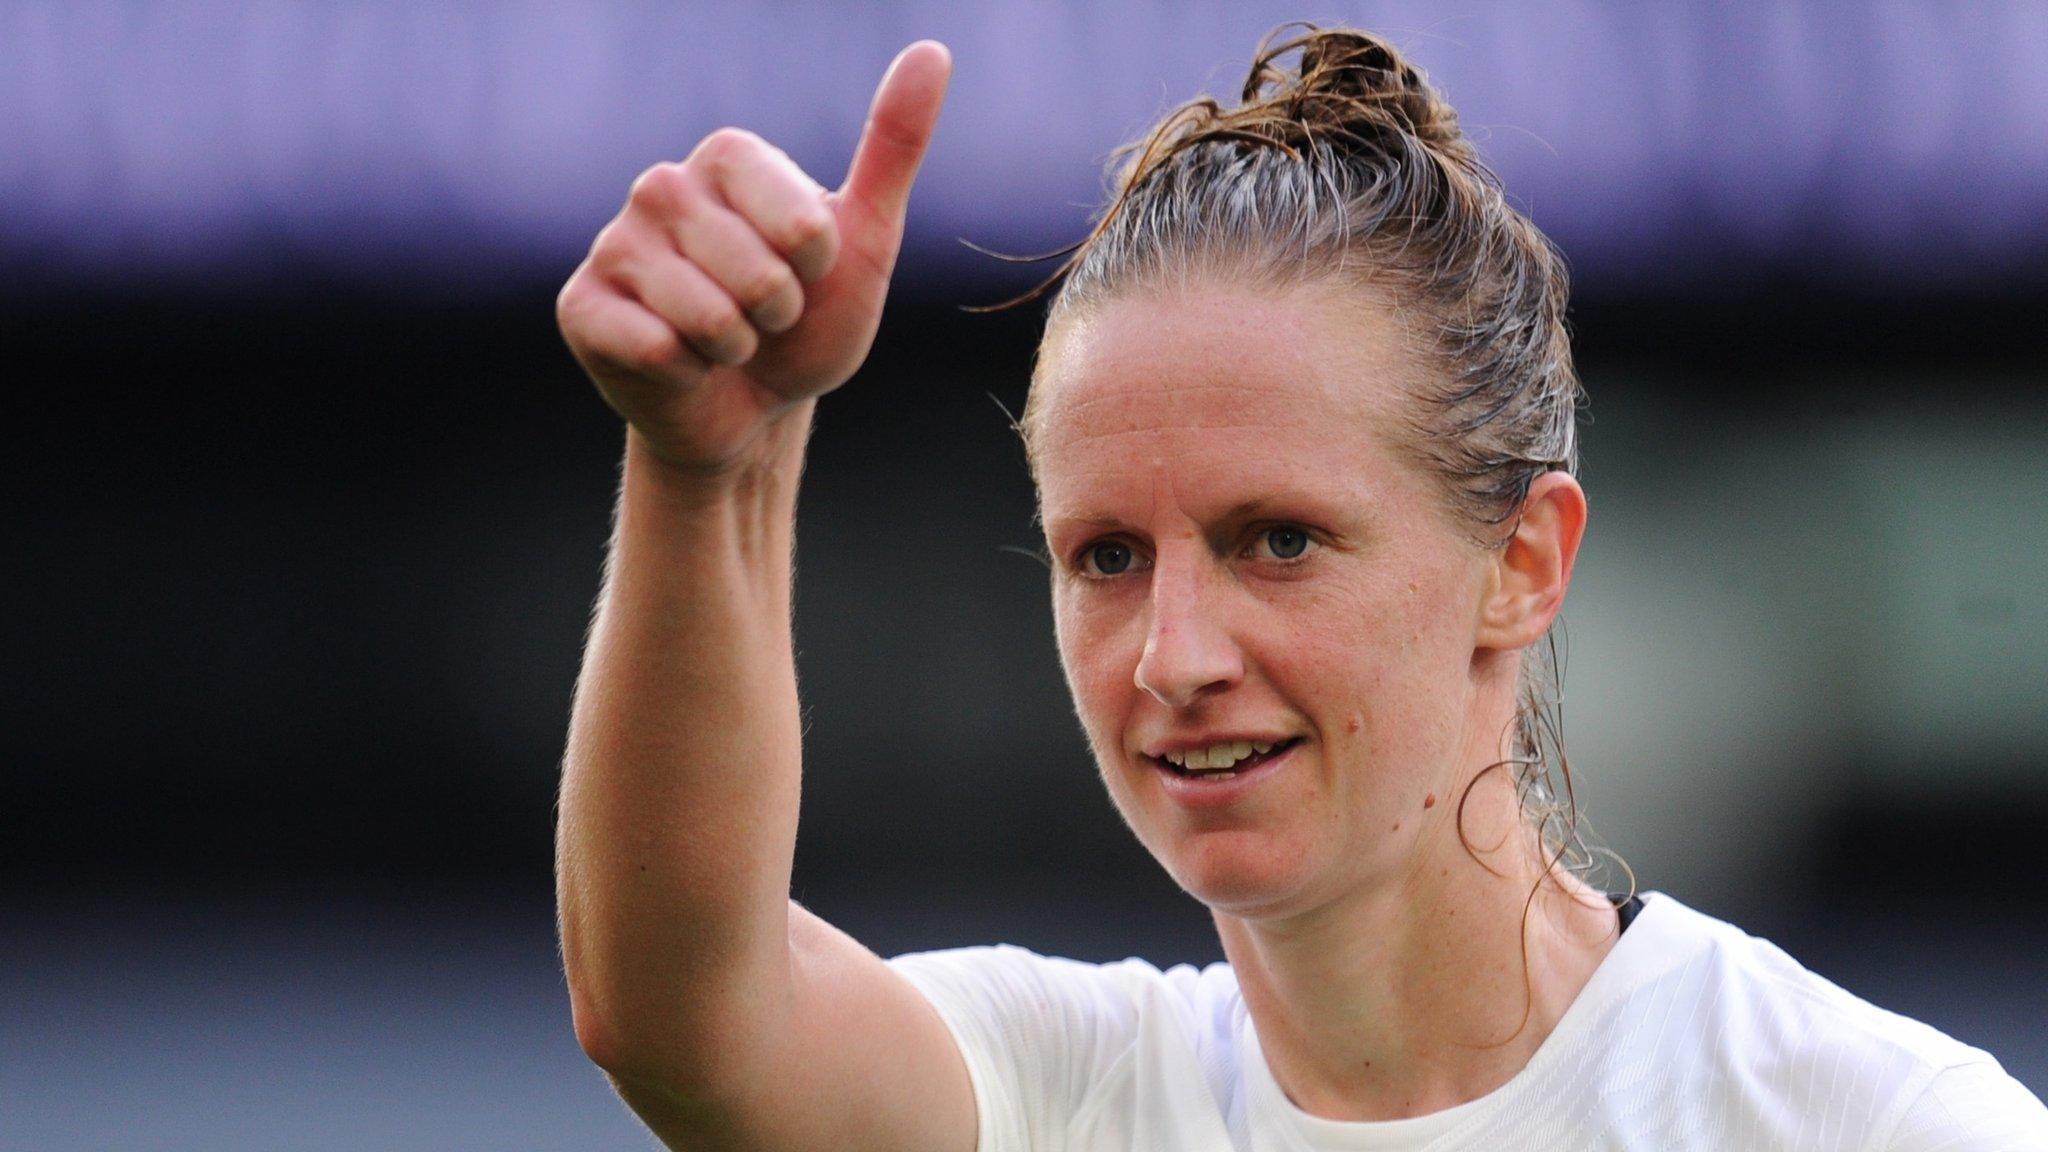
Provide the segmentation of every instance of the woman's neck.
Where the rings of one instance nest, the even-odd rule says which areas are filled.
[[[1617,914],[1601,895],[1566,873],[1545,874],[1537,855],[1517,836],[1509,846],[1481,829],[1521,828],[1519,804],[1501,772],[1481,774],[1465,811],[1472,851],[1453,832],[1428,848],[1405,874],[1286,920],[1251,920],[1218,912],[1216,922],[1274,1077],[1298,1107],[1321,1118],[1378,1121],[1422,1115],[1478,1098],[1507,1082],[1526,1065],[1618,938]]]

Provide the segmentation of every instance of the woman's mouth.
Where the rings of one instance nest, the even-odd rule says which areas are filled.
[[[1283,755],[1300,741],[1299,736],[1277,742],[1253,741],[1238,741],[1221,743],[1202,748],[1169,753],[1152,759],[1162,768],[1184,778],[1217,781],[1228,780]]]
[[[1167,755],[1146,757],[1160,772],[1164,793],[1183,808],[1212,809],[1231,805],[1279,768],[1303,738],[1296,737],[1269,744],[1264,742],[1232,742]]]

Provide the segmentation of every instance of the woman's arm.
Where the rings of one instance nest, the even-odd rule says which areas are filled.
[[[941,47],[908,48],[884,79],[845,186],[828,194],[765,142],[741,132],[715,132],[685,162],[650,169],[559,298],[564,338],[630,428],[610,562],[576,694],[564,771],[556,864],[563,947],[578,1040],[658,1134],[677,1147],[971,1149],[975,1114],[965,1071],[949,1036],[920,996],[867,951],[788,902],[799,788],[800,722],[791,648],[790,593],[794,504],[814,400],[852,375],[872,342],[898,245],[910,185],[936,118],[950,63]]]

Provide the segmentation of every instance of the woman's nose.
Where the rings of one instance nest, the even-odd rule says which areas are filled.
[[[1242,655],[1225,622],[1208,576],[1189,564],[1170,564],[1162,557],[1153,570],[1150,606],[1151,616],[1146,642],[1134,676],[1135,684],[1170,708],[1180,710],[1192,706],[1204,696],[1225,689],[1243,678]]]

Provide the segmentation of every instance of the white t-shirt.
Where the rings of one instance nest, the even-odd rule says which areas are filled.
[[[1922,1024],[1875,1007],[1804,969],[1775,946],[1654,892],[1524,1070],[1483,1098],[1418,1118],[1369,1123],[1323,1120],[1299,1110],[1273,1081],[1230,966],[1157,968],[1137,959],[1101,965],[1044,957],[1008,945],[902,955],[889,962],[933,1002],[964,1053],[979,1110],[979,1152],[1453,1152],[1457,1150],[1855,1150],[1861,1152],[2048,1152],[2048,1109],[1986,1054]]]

